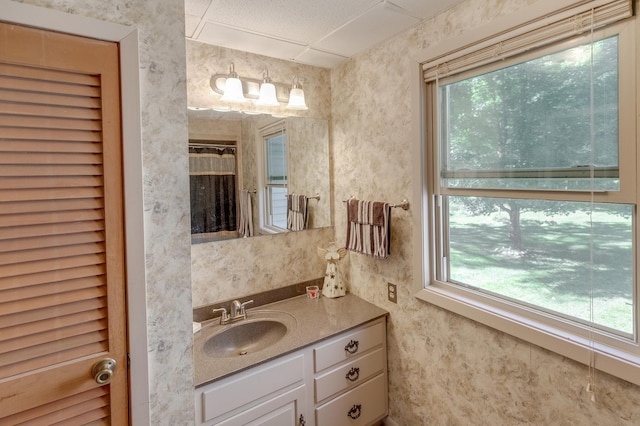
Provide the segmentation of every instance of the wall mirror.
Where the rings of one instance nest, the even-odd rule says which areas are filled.
[[[188,111],[189,129],[189,148],[191,200],[192,243],[207,242],[288,232],[295,232],[331,226],[328,124],[327,120],[302,117],[275,118],[269,115],[250,115],[234,112],[218,112],[211,110],[190,110]]]

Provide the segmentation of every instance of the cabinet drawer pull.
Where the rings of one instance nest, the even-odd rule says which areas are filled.
[[[357,367],[352,367],[346,375],[345,378],[352,382],[355,382],[359,377],[359,370],[361,370]]]
[[[301,414],[299,418],[299,426],[305,426],[306,424],[306,422],[303,415]]]
[[[353,406],[349,411],[347,415],[352,419],[354,419],[354,420],[360,417],[361,413],[361,404],[356,404],[358,405],[353,405]]]
[[[355,354],[358,350],[358,348],[359,342],[356,340],[351,340],[345,347],[345,351],[346,351],[351,354]]]

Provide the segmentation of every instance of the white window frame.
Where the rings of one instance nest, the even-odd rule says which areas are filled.
[[[258,193],[259,209],[259,227],[262,233],[267,234],[273,234],[290,232],[286,229],[270,224],[268,219],[269,213],[269,199],[268,192],[270,187],[283,187],[288,189],[288,183],[283,185],[273,185],[267,184],[266,180],[267,166],[266,139],[275,134],[280,133],[287,134],[285,120],[279,120],[259,129],[259,136],[257,139],[257,156],[259,165],[258,170],[258,184],[260,189]],[[286,155],[287,169],[289,171],[289,148],[287,143]]]
[[[454,72],[479,66],[482,62],[476,57],[476,64],[472,66],[463,61],[479,49],[496,50],[496,44],[507,50],[509,38],[543,31],[552,27],[553,19],[564,19],[603,5],[624,5],[622,1],[608,0],[581,2],[573,0],[544,0],[512,16],[494,22],[488,26],[441,43],[423,52],[411,65],[410,71],[413,83],[412,106],[413,158],[414,182],[412,207],[415,211],[414,220],[414,294],[419,299],[433,304],[587,365],[595,358],[595,368],[640,386],[640,346],[638,340],[638,330],[634,330],[633,342],[612,338],[608,340],[594,337],[590,328],[568,326],[569,323],[479,292],[437,281],[434,276],[435,251],[433,244],[436,234],[433,217],[437,210],[435,205],[433,167],[437,165],[437,153],[429,153],[427,140],[437,133],[437,123],[428,86],[425,82],[429,73]],[[627,86],[620,93],[621,98],[628,95],[633,99],[621,99],[621,103],[630,104],[632,110],[620,110],[621,121],[626,117],[634,122],[623,125],[632,128],[631,138],[636,144],[628,155],[624,155],[621,146],[620,163],[621,179],[631,180],[634,202],[639,205],[636,188],[640,188],[640,177],[636,165],[640,165],[639,150],[635,148],[640,140],[636,119],[636,99],[640,98],[637,82],[640,76],[639,46],[640,22],[635,16],[615,26],[624,25],[623,31],[630,31],[634,45],[630,54],[635,56],[631,69],[620,69],[620,73],[630,72],[632,76],[620,77],[621,81],[631,81],[632,88]],[[629,191],[595,194],[613,202],[623,202],[621,197],[628,197]],[[640,317],[640,291],[637,277],[634,281],[634,304],[636,320]],[[640,264],[640,256],[637,247],[640,242],[640,227],[634,224],[635,245],[634,259],[636,265]],[[545,40],[555,42],[561,39],[555,35]],[[486,59],[486,64],[495,61],[495,57]],[[509,191],[502,191],[503,195],[508,197]]]

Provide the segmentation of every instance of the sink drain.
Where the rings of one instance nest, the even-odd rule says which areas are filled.
[[[248,352],[245,350],[243,350],[239,352],[239,355],[246,355]]]

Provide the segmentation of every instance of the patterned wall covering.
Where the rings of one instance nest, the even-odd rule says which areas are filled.
[[[400,425],[640,425],[640,388],[602,373],[597,375],[598,400],[593,404],[584,390],[588,373],[587,367],[507,335],[415,299],[412,295],[412,265],[414,253],[411,245],[416,210],[392,210],[392,242],[390,259],[382,261],[351,253],[346,257],[351,292],[390,311],[389,323],[390,415]],[[409,65],[424,48],[488,23],[494,18],[510,14],[533,2],[521,0],[471,0],[362,54],[332,71],[332,107],[335,201],[353,195],[367,199],[395,202],[412,197],[411,144],[420,143],[410,137],[410,90]],[[341,202],[335,204],[337,241],[344,243],[346,233]],[[398,305],[387,302],[386,282],[398,284]]]
[[[329,141],[329,127],[326,120],[307,118],[288,118],[286,122],[287,136],[289,144],[289,173],[291,177],[289,189],[289,193],[302,194],[308,196],[321,195],[319,200],[312,199],[308,201],[309,227],[314,228],[331,226],[330,208]]]

